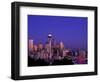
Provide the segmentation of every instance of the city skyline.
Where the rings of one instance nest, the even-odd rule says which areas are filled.
[[[43,45],[42,43],[38,43],[38,45],[34,44],[34,41],[31,39],[29,39],[28,44],[29,44],[28,53],[28,66],[38,66],[53,65],[65,65],[80,64],[87,64],[87,60],[88,62],[87,57],[88,57],[87,55],[87,51],[86,51],[79,49],[75,51],[74,49],[74,51],[71,49],[65,48],[63,42],[58,43],[60,44],[55,44],[53,38],[53,37],[50,33],[48,36],[48,40],[44,46]]]
[[[57,42],[58,43],[62,41],[67,48],[76,49],[80,48],[83,49],[87,50],[87,18],[85,17],[72,17],[56,16],[49,16],[33,15],[28,15],[28,39],[30,39],[34,40],[34,43],[37,44],[40,42],[42,42],[42,44],[46,44],[45,43],[47,40],[47,36],[48,34],[52,34],[54,38]]]

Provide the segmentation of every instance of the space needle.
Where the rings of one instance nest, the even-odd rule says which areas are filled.
[[[48,36],[49,48],[49,54],[50,52],[49,58],[52,59],[52,54],[51,50],[52,44],[51,46],[52,42],[52,34],[49,34]]]

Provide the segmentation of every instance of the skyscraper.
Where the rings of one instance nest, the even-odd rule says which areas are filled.
[[[29,42],[29,46],[28,44],[29,50],[30,51],[32,51],[34,46],[33,42],[34,41],[30,39]]]
[[[40,42],[38,45],[38,49],[41,50],[43,49],[43,44]]]
[[[60,48],[61,50],[64,49],[64,45],[62,41],[60,43]]]

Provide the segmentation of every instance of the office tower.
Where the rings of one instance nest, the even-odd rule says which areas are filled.
[[[63,50],[64,49],[64,45],[63,42],[60,42],[60,49]]]
[[[29,48],[29,51],[32,51],[34,46],[33,41],[31,38],[29,41],[29,46],[28,44]]]
[[[43,49],[43,44],[40,42],[38,45],[38,49],[41,50]]]
[[[38,49],[37,45],[34,45],[34,51],[37,51],[37,47]]]
[[[45,48],[48,53],[49,53],[49,42],[46,42]]]

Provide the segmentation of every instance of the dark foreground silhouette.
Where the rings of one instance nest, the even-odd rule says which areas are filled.
[[[51,65],[49,66],[54,65],[70,65],[74,64],[71,59],[63,58],[65,59],[59,60],[53,60],[51,64],[50,61],[46,61],[42,59],[35,60],[32,58],[28,56],[28,66],[47,66]]]

